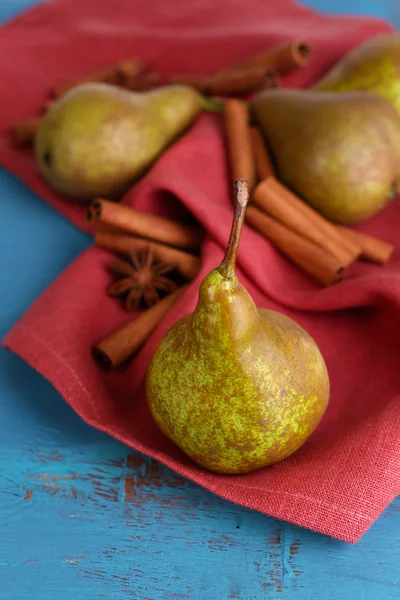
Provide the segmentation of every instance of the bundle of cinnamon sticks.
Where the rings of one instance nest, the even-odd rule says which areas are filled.
[[[190,281],[196,277],[200,269],[200,261],[198,254],[205,233],[199,226],[175,221],[153,214],[137,211],[125,205],[101,199],[95,199],[87,211],[87,221],[94,229],[96,246],[112,252],[128,256],[132,253],[150,249],[155,258],[176,268],[183,280]],[[114,368],[127,360],[139,349],[168,311],[180,298],[188,286],[182,284],[178,289],[161,300],[156,304],[97,344],[93,350],[93,356],[100,365],[107,368]]]
[[[216,72],[209,76],[187,75],[174,76],[169,79],[169,83],[180,83],[190,85],[194,87],[204,94],[209,95],[227,96],[247,94],[263,89],[278,87],[278,78],[300,68],[308,65],[311,58],[311,49],[308,43],[304,41],[293,40],[293,41],[269,49],[238,61]]]
[[[164,83],[173,84],[177,83],[192,86],[205,95],[228,96],[247,95],[263,89],[278,87],[278,78],[299,68],[305,67],[309,63],[311,56],[311,50],[308,42],[295,40],[272,48],[239,61],[209,75],[175,75],[168,78]],[[58,99],[75,87],[83,83],[98,82],[111,84],[131,91],[146,91],[155,87],[162,81],[158,73],[151,71],[146,71],[144,63],[139,57],[130,57],[115,64],[85,76],[60,84],[50,91],[51,98],[40,111],[44,114],[54,103]],[[15,145],[21,147],[31,146],[40,122],[40,116],[16,123],[10,128]]]

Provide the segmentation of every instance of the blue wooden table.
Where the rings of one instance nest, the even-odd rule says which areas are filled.
[[[153,461],[145,458],[84,424],[47,382],[16,357],[1,349],[0,390],[0,600],[94,600],[101,597],[110,600],[138,599],[249,600],[335,600],[400,600],[400,500],[394,501],[358,544],[351,546],[233,505],[190,483]],[[1,208],[0,227],[0,334],[4,334],[60,271],[91,242],[89,238],[75,229],[9,174],[0,171]],[[365,12],[395,19],[395,0],[312,0],[308,4],[326,11]],[[33,0],[0,0],[0,19],[6,19],[31,4]]]

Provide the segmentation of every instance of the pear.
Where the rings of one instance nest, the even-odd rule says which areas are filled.
[[[400,118],[389,102],[379,96],[363,92],[351,92],[344,94],[282,89],[260,94],[252,101],[252,110],[272,152],[280,178],[287,186],[331,220],[349,225],[358,223],[372,216],[390,202],[397,192],[400,178]]]
[[[134,93],[102,82],[79,85],[56,102],[41,121],[35,140],[35,153],[40,170],[49,183],[60,191],[74,198],[86,200],[99,196],[117,199],[154,162],[162,151],[180,134],[187,128],[203,108],[203,98],[191,87],[180,85],[168,86],[145,93]]]
[[[365,42],[349,53],[312,88],[318,91],[326,91],[343,92],[360,90],[376,93],[389,100],[400,115],[400,33],[380,35]]]
[[[225,256],[220,265],[209,273],[201,283],[197,305],[193,313],[182,318],[163,337],[154,355],[148,370],[146,387],[150,410],[161,430],[198,464],[205,468],[218,473],[235,474],[245,473],[280,461],[296,451],[306,440],[321,420],[328,403],[329,381],[326,367],[318,347],[310,336],[292,320],[278,312],[257,308],[251,296],[239,282],[234,272],[235,262],[248,196],[248,184],[246,180],[236,180],[236,209],[230,238]]]

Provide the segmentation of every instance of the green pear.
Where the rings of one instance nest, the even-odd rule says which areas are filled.
[[[400,33],[380,35],[365,42],[349,53],[312,88],[318,91],[332,91],[336,92],[365,91],[376,93],[390,101],[400,115]]]
[[[331,220],[345,224],[355,224],[371,217],[389,203],[396,194],[400,179],[400,118],[389,102],[379,96],[363,92],[350,92],[345,94],[281,89],[261,93],[252,101],[252,110],[272,152],[280,178],[287,186]]]
[[[52,107],[42,120],[35,138],[35,153],[40,170],[49,183],[60,191],[74,198],[85,200],[100,196],[116,198],[123,194],[129,187],[157,158],[168,145],[189,126],[202,109],[204,99],[191,87],[180,85],[168,86],[145,93],[137,93],[100,83],[91,83],[78,86],[64,96]]]
[[[294,452],[304,443],[320,421],[327,406],[329,394],[329,381],[325,363],[317,346],[310,336],[292,320],[277,312],[257,307],[248,292],[239,282],[234,272],[235,261],[248,197],[248,185],[246,180],[236,180],[236,209],[230,238],[224,260],[201,283],[197,305],[194,312],[182,318],[163,337],[154,355],[147,374],[147,396],[152,415],[162,431],[199,465],[214,472],[230,474],[245,473],[280,461]]]

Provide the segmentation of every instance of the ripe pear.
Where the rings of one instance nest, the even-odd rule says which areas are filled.
[[[320,421],[327,406],[329,394],[329,381],[326,367],[318,347],[308,333],[287,317],[277,312],[257,307],[248,292],[239,282],[234,271],[236,257],[248,196],[248,184],[246,180],[236,180],[236,209],[230,238],[225,256],[220,265],[209,273],[201,283],[197,305],[194,312],[182,318],[163,337],[154,355],[147,374],[147,396],[152,415],[162,431],[199,465],[214,472],[230,474],[241,474],[278,462],[294,452],[304,443]]]
[[[363,92],[350,92],[345,94],[281,89],[259,94],[253,101],[252,110],[272,152],[280,178],[287,186],[331,220],[349,225],[358,223],[374,215],[393,199],[398,189],[400,178],[400,118],[389,102],[379,96]]]
[[[387,99],[394,107],[400,115],[400,33],[392,33],[377,36],[365,42],[349,53],[340,61],[312,88],[318,91],[325,91],[344,92],[361,90],[376,93]]]
[[[60,191],[74,198],[86,200],[99,196],[117,199],[151,165],[168,145],[189,126],[202,109],[204,99],[191,87],[180,85],[168,86],[145,93],[130,92],[105,83],[91,83],[78,86],[61,98],[49,111],[42,120],[35,138],[35,153],[40,170],[49,183]]]

